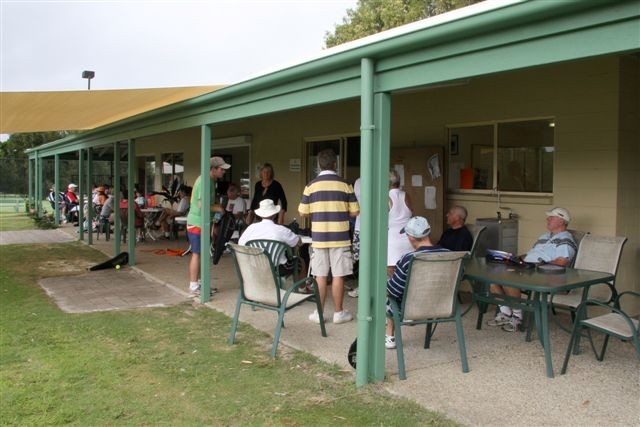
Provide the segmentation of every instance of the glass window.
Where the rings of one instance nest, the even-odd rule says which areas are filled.
[[[184,158],[183,153],[162,153],[162,187],[170,188],[175,178],[177,177],[178,183],[182,183],[184,175]]]
[[[449,128],[449,189],[454,190],[495,190],[514,192],[531,192],[552,193],[553,186],[554,119],[533,120],[495,123],[491,124],[453,127]]]

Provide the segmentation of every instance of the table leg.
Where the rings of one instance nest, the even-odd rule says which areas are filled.
[[[542,336],[545,358],[546,369],[547,373],[547,377],[552,378],[554,377],[553,367],[551,353],[551,348],[549,335],[548,318],[548,293],[540,293],[540,307],[541,329],[540,333]]]
[[[477,330],[481,330],[484,312],[485,314],[487,310],[488,303],[482,301],[478,301],[478,315],[476,327]],[[488,295],[488,284],[482,282],[480,285],[479,293],[482,297]],[[472,301],[473,304],[473,298]]]

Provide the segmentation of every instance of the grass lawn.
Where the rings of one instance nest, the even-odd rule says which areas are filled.
[[[82,273],[76,265],[105,259],[102,254],[78,242],[54,245],[0,245],[0,425],[41,425],[48,424],[105,425],[365,425],[454,425],[443,416],[426,411],[416,404],[388,395],[378,385],[356,389],[352,376],[305,353],[281,347],[278,360],[269,358],[271,337],[241,323],[239,345],[226,344],[231,322],[227,316],[198,304],[185,304],[170,308],[159,308],[85,314],[64,314],[37,285],[38,278]]]
[[[26,213],[4,212],[0,212],[0,231],[26,230],[27,229],[38,229],[33,219],[26,215]]]

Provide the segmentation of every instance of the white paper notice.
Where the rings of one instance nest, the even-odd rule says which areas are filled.
[[[437,208],[436,197],[436,187],[432,186],[428,186],[426,187],[425,188],[425,208],[429,210],[434,210]]]
[[[422,187],[422,176],[420,175],[412,175],[412,186],[415,187]]]

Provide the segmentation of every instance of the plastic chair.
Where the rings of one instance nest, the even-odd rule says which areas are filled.
[[[631,291],[620,293],[615,300],[613,307],[596,300],[587,300],[579,306],[577,316],[567,350],[561,373],[565,375],[571,353],[577,354],[578,348],[574,348],[579,337],[583,336],[582,331],[587,328],[587,337],[597,360],[601,362],[604,358],[609,338],[612,336],[623,341],[629,341],[633,343],[638,357],[640,360],[640,321],[636,318],[634,318],[620,308],[620,301],[623,296],[630,295],[640,298],[640,293]],[[608,309],[610,312],[606,314],[591,318],[587,318],[587,311],[589,306],[598,306]],[[604,339],[600,354],[596,349],[592,339],[591,330],[605,334]]]
[[[298,277],[299,265],[299,259],[293,256],[293,252],[290,246],[283,242],[265,239],[257,239],[246,242],[246,246],[263,248],[267,254],[268,253],[272,263],[275,267],[279,277],[283,279],[282,284],[286,283],[287,277],[292,277],[293,282]],[[287,259],[293,261],[293,271],[291,274],[281,275],[279,270],[280,260],[283,254],[284,254]]]
[[[470,257],[474,257],[478,246],[478,243],[486,230],[486,226],[484,226],[473,224],[467,224],[466,226],[473,238],[473,243],[469,253],[470,253]],[[476,291],[480,289],[473,281],[469,281],[472,291]],[[464,311],[461,316],[463,316],[469,312],[473,306],[473,303],[470,303],[468,307]],[[462,304],[462,300],[459,293],[458,295],[458,302]]]
[[[401,306],[392,298],[388,299],[392,306],[399,374],[401,380],[406,379],[403,349],[404,345],[401,333],[401,326],[423,324],[427,325],[424,348],[430,348],[430,340],[433,333],[433,324],[444,322],[455,322],[463,373],[469,372],[460,307],[456,297],[463,273],[464,261],[469,258],[468,252],[440,252],[419,254],[412,259],[407,275],[407,283]]]
[[[587,233],[581,240],[574,264],[574,268],[606,272],[616,275],[622,251],[626,241],[625,237],[598,236]],[[575,315],[582,300],[584,288],[573,290],[566,294],[556,294],[551,298],[550,307],[554,313],[558,310],[570,311],[572,323],[575,321]],[[610,283],[595,284],[589,287],[587,298],[609,305],[617,296],[615,280]],[[564,329],[569,331],[569,329],[558,323]]]
[[[287,311],[307,301],[314,301],[320,317],[320,327],[322,336],[327,337],[317,284],[314,279],[309,283],[313,289],[313,294],[298,294],[293,292],[301,285],[307,282],[306,278],[294,283],[286,289],[281,289],[277,271],[269,256],[263,248],[243,246],[228,242],[227,246],[231,252],[236,270],[240,283],[240,287],[229,340],[229,344],[234,344],[241,306],[244,304],[269,310],[276,311],[278,314],[271,354],[275,359],[282,327],[284,327],[284,316]]]

